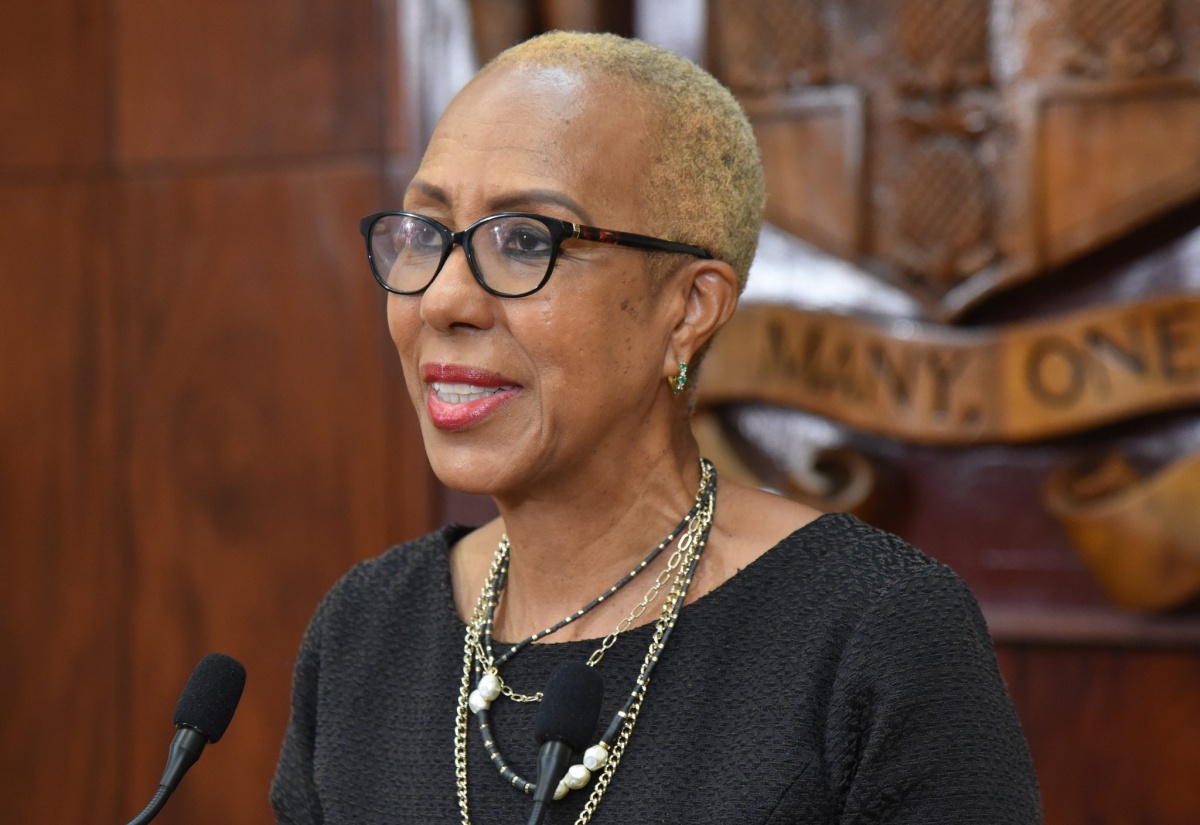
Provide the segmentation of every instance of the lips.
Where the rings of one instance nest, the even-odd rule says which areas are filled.
[[[443,430],[457,430],[472,426],[490,415],[520,393],[522,386],[499,374],[478,368],[458,365],[427,364],[422,367],[422,378],[429,388],[426,398],[427,411],[434,426]]]

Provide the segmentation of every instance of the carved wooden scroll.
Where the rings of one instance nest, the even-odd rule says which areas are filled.
[[[1046,487],[1046,504],[1070,535],[1081,555],[1111,600],[1119,606],[1140,610],[1158,610],[1177,607],[1200,594],[1200,508],[1200,454],[1189,455],[1142,479],[1127,460],[1115,451],[1099,461],[1087,460],[1063,468],[1052,476]]]
[[[771,478],[764,478],[759,467],[753,467],[731,443],[717,413],[710,409],[701,409],[693,417],[693,431],[704,455],[714,462],[723,476],[751,487],[770,486],[784,496],[821,510],[852,513],[865,520],[870,520],[876,511],[879,488],[876,468],[868,455],[848,447],[815,451],[803,475],[776,469]]]
[[[863,430],[918,443],[955,444],[1029,441],[1081,431],[1147,412],[1200,402],[1200,296],[1179,296],[1078,312],[1061,318],[985,329],[966,329],[893,320],[871,320],[770,305],[744,305],[717,339],[705,362],[700,404],[754,401],[806,410]]]

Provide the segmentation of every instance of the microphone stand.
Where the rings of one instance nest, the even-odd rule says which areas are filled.
[[[160,812],[186,772],[199,758],[208,740],[200,731],[181,725],[170,746],[167,764],[155,794],[147,805],[128,825],[146,825]]]
[[[550,809],[550,804],[559,782],[566,773],[573,751],[569,744],[560,740],[547,740],[542,746],[539,753],[537,781],[533,795],[534,802],[527,825],[542,825]]]

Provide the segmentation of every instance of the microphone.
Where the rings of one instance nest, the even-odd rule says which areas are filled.
[[[166,766],[155,795],[139,815],[127,825],[146,825],[158,814],[187,771],[198,759],[206,744],[219,741],[231,721],[244,688],[246,672],[242,664],[228,655],[207,654],[195,667],[178,700],[173,719],[178,729],[170,747]]]
[[[541,825],[549,811],[549,804],[573,754],[585,750],[598,721],[603,695],[603,681],[595,669],[579,662],[564,662],[551,673],[535,718],[534,733],[540,745],[533,809],[527,825]]]

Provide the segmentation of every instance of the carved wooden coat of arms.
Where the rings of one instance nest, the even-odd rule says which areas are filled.
[[[1110,602],[1143,610],[1174,606],[1200,595],[1200,528],[1182,504],[1200,494],[1200,462],[1152,446],[1167,438],[1181,454],[1200,451],[1195,409],[1200,393],[1200,218],[1140,254],[1107,252],[1165,216],[1200,203],[1200,3],[1189,0],[714,0],[710,5],[709,64],[739,94],[757,130],[768,175],[768,220],[799,250],[777,295],[752,294],[703,367],[701,410],[751,403],[786,407],[829,423],[844,437],[823,437],[825,473],[799,471],[741,420],[702,416],[698,426],[710,449],[762,481],[764,463],[746,455],[767,453],[774,485],[825,505],[868,510],[887,494],[887,463],[920,453],[922,460],[982,465],[1001,452],[1018,462],[1039,449],[1049,462],[1015,484],[1042,488],[1038,515],[1077,551]],[[838,304],[812,300],[826,271],[813,261],[830,262],[858,279],[862,298]],[[1143,547],[1141,558],[1111,544],[1115,535]]]

